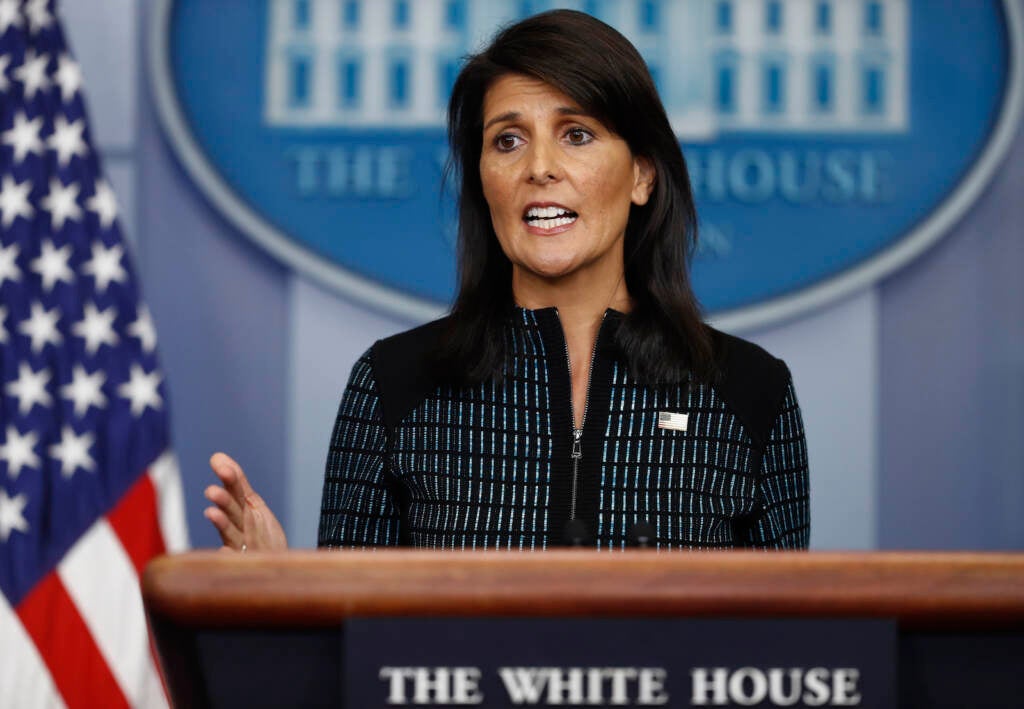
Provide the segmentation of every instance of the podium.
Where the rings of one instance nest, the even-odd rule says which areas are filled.
[[[275,554],[196,552],[158,558],[145,569],[142,593],[172,699],[180,707],[345,706],[345,666],[360,656],[360,648],[345,647],[346,631],[366,619],[435,619],[433,628],[471,618],[587,623],[614,620],[728,619],[734,623],[801,622],[830,619],[855,624],[888,621],[895,630],[896,706],[1024,706],[1024,554],[751,552],[737,551],[680,553],[648,551],[443,552],[390,550],[300,551]],[[676,694],[668,706],[688,706],[689,697]]]

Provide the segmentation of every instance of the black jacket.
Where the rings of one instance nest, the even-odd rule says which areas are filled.
[[[784,363],[749,342],[714,331],[719,379],[714,385],[698,383],[652,387],[632,379],[613,340],[619,315],[610,310],[597,339],[582,435],[574,437],[568,363],[563,335],[556,310],[518,310],[507,326],[508,362],[503,380],[460,389],[433,375],[429,355],[445,323],[441,320],[378,342],[356,363],[339,410],[328,457],[319,533],[321,546],[406,545],[439,548],[541,548],[562,543],[566,536],[603,549],[628,546],[639,530],[652,535],[659,548],[744,547],[806,548],[809,535],[808,467],[803,427],[789,371]]]

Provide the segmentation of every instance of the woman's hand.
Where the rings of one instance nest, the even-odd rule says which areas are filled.
[[[217,452],[210,458],[210,466],[219,479],[222,486],[210,485],[205,491],[205,497],[215,505],[204,509],[204,516],[216,527],[224,545],[221,549],[240,551],[272,551],[287,549],[286,535],[278,520],[261,497],[252,489],[240,465],[226,454]]]

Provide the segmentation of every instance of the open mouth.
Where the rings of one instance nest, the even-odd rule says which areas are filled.
[[[571,224],[578,218],[578,214],[565,208],[556,206],[547,206],[543,207],[532,207],[527,210],[523,218],[528,225],[543,229],[552,229]]]

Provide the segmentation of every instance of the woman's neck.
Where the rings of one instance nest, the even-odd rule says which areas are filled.
[[[624,281],[621,277],[613,285],[585,283],[582,279],[567,279],[563,281],[550,282],[528,277],[519,277],[513,272],[513,292],[516,304],[527,309],[557,308],[566,344],[569,360],[574,416],[574,425],[578,428],[582,427],[589,381],[590,363],[599,331],[607,309],[628,312],[633,305]]]
[[[514,269],[512,283],[514,300],[517,305],[531,310],[552,307],[557,308],[564,327],[567,322],[599,322],[608,308],[627,313],[632,307],[632,301],[626,286],[624,277],[620,274],[613,278],[606,278],[598,280],[571,276],[558,279],[546,279]]]

